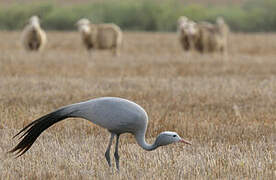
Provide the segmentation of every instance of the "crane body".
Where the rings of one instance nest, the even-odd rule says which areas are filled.
[[[114,155],[117,169],[119,170],[119,156],[118,152],[119,140],[119,136],[124,133],[130,133],[134,135],[137,142],[142,148],[148,151],[156,149],[157,147],[167,145],[176,142],[181,142],[189,145],[190,143],[182,139],[177,133],[168,131],[162,132],[159,134],[153,144],[149,144],[145,141],[145,137],[148,121],[148,117],[146,111],[142,107],[135,103],[126,99],[114,97],[100,97],[87,101],[65,106],[43,116],[32,122],[21,130],[21,131],[14,136],[15,137],[22,133],[20,139],[23,138],[10,152],[16,152],[18,156],[23,155],[32,145],[42,132],[54,124],[64,119],[72,117],[85,119],[108,130],[111,134],[111,135],[105,155],[107,161],[110,167],[111,166],[110,155],[110,149],[114,138],[116,135],[116,143]]]

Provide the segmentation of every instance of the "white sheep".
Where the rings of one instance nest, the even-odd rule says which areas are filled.
[[[32,16],[29,20],[29,22],[25,27],[22,33],[22,38],[21,36],[23,46],[26,50],[33,51],[38,51],[42,50],[45,45],[47,41],[46,33],[45,32],[40,26],[40,24],[38,16]]]
[[[122,32],[120,28],[116,25],[112,23],[108,24],[91,24],[89,20],[84,18],[81,18],[76,24],[78,27],[78,29],[81,34],[82,40],[87,50],[96,49],[111,49],[114,55],[119,55],[119,49],[122,43]]]
[[[227,47],[227,40],[228,36],[229,28],[222,18],[220,17],[217,18],[216,24],[212,24],[208,22],[204,22],[196,23],[183,16],[181,16],[178,20],[178,26],[179,38],[182,46],[184,50],[192,50],[194,49],[202,53],[220,51],[218,52],[226,53]]]
[[[223,18],[219,17],[220,18],[217,18],[216,24],[212,24],[204,22],[200,23],[198,23],[199,35],[200,42],[198,43],[197,50],[204,53],[205,52],[213,52],[218,51],[225,54],[227,50],[227,46],[228,42],[227,41],[228,37],[229,29],[228,25],[224,22]]]
[[[198,33],[199,31],[197,27],[197,25],[194,21],[190,20],[186,17],[185,16],[181,16],[178,20],[178,29],[179,39],[182,46],[184,50],[193,50],[195,49],[195,45],[197,41],[198,37]]]

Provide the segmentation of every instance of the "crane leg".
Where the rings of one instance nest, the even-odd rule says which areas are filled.
[[[119,156],[118,152],[119,138],[120,135],[118,134],[117,133],[116,140],[115,153],[114,154],[116,165],[118,172],[119,170]]]
[[[109,167],[111,167],[110,155],[110,151],[113,139],[115,135],[114,133],[111,133],[111,135],[109,143],[106,151],[105,154],[106,159],[108,163]]]

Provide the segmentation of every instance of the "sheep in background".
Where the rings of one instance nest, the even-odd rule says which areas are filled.
[[[227,42],[229,30],[229,28],[222,18],[218,17],[216,21],[216,24],[212,24],[208,22],[204,22],[196,23],[193,21],[184,16],[181,16],[178,20],[178,27],[179,39],[182,46],[184,50],[188,51],[189,50],[196,50],[202,53],[213,52],[219,51],[220,52],[225,54],[227,49]]]
[[[188,50],[190,49],[189,42],[188,34],[185,31],[186,26],[187,28],[188,22],[188,18],[184,16],[180,16],[182,17],[179,17],[178,22],[177,20],[178,24],[177,29],[180,43],[183,49],[187,51]]]
[[[182,46],[184,50],[188,51],[189,50],[194,50],[198,40],[198,35],[199,31],[195,22],[190,20],[186,17],[185,16],[181,16],[178,20],[178,29],[179,39]]]
[[[199,39],[199,30],[196,23],[192,21],[190,21],[184,26],[186,27],[181,28],[180,40],[183,48],[186,50],[195,50],[195,47]]]
[[[91,50],[95,45],[94,39],[93,38],[91,29],[90,25],[90,21],[88,19],[82,18],[84,19],[80,19],[76,24],[78,27],[78,29],[81,34],[81,36],[83,43],[85,46],[87,50]]]
[[[22,40],[23,46],[26,50],[33,51],[38,51],[42,49],[45,45],[47,41],[46,34],[44,30],[40,27],[40,24],[38,16],[32,16],[29,20],[29,24],[25,26],[25,27],[22,33]]]
[[[196,49],[201,52],[203,53],[208,52],[214,52],[218,51],[222,53],[226,53],[227,49],[227,42],[229,30],[228,26],[226,24],[223,19],[219,17],[217,20],[216,24],[211,24],[206,22],[198,23],[199,35],[199,41],[196,46]]]
[[[122,32],[120,28],[116,25],[111,23],[109,24],[91,24],[89,20],[84,18],[81,18],[76,24],[78,27],[78,29],[81,34],[82,40],[87,50],[98,49],[111,49],[114,55],[119,55],[119,49],[121,45],[122,41]]]

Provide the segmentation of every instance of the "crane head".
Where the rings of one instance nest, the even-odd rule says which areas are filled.
[[[191,143],[181,138],[176,132],[166,131],[161,133],[160,133],[157,138],[155,142],[156,145],[158,146],[162,146],[177,142],[181,142],[186,144],[191,145]]]

